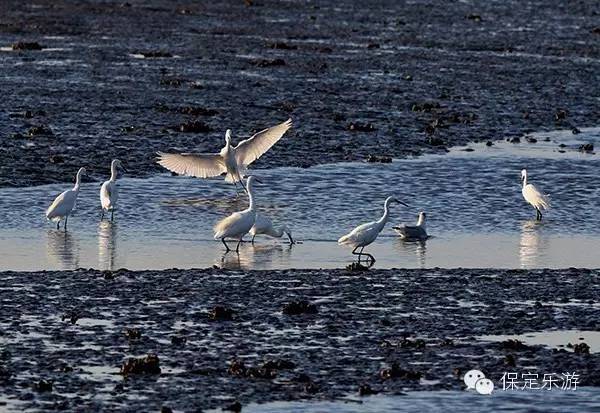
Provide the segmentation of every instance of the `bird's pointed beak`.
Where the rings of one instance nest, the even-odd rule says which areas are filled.
[[[401,201],[397,200],[396,201],[396,202],[406,207],[409,207],[409,205]]]
[[[254,177],[254,181],[261,184],[263,183],[263,181],[256,177]]]
[[[121,164],[121,168],[124,173],[128,173],[128,170],[122,165]]]

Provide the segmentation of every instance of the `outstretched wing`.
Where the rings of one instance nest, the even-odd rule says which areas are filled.
[[[191,176],[202,178],[214,177],[226,172],[226,168],[222,158],[219,154],[191,154],[187,153],[177,154],[158,152],[159,157],[157,161],[160,165],[167,169],[180,175]]]
[[[248,139],[242,141],[235,147],[237,163],[243,165],[248,165],[257,159],[270,149],[292,126],[292,120],[288,118],[288,120],[280,124],[264,130],[257,133]]]

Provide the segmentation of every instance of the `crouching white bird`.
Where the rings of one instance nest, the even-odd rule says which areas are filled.
[[[537,187],[533,184],[527,182],[527,170],[523,169],[521,172],[522,185],[522,194],[524,199],[531,205],[536,209],[536,220],[541,221],[542,219],[542,210],[546,210],[550,208],[550,202],[549,195],[545,194]]]
[[[363,253],[364,248],[375,240],[383,229],[389,217],[389,207],[392,202],[396,202],[408,207],[404,202],[399,201],[392,197],[388,197],[385,201],[384,206],[384,214],[379,220],[363,224],[354,229],[348,234],[341,237],[337,242],[341,245],[346,245],[354,247],[352,254],[359,256],[359,263],[362,255],[365,255],[371,259],[371,266],[375,261],[374,257],[371,254]],[[358,248],[361,248],[360,252],[356,252]]]
[[[226,248],[226,252],[231,251],[224,238],[230,238],[239,239],[236,248],[236,252],[239,252],[239,247],[244,236],[248,233],[255,223],[256,215],[256,210],[254,198],[254,182],[261,182],[252,176],[247,178],[247,188],[249,196],[249,204],[248,208],[242,211],[234,213],[218,222],[214,227],[214,239],[219,240],[220,239]]]
[[[46,218],[49,220],[57,223],[57,229],[60,229],[60,223],[64,218],[64,230],[67,231],[67,223],[69,215],[71,214],[76,205],[78,194],[80,189],[82,176],[86,173],[84,166],[77,171],[75,186],[72,189],[65,191],[58,195],[46,211]]]
[[[101,221],[104,217],[104,213],[110,211],[111,213],[111,222],[114,218],[114,212],[116,208],[118,199],[117,172],[118,168],[121,168],[125,173],[126,171],[120,160],[114,159],[111,163],[111,178],[103,183],[100,190],[100,199],[102,211],[101,216]]]
[[[261,214],[257,214],[254,225],[249,232],[252,237],[252,243],[253,245],[256,235],[262,234],[277,238],[281,238],[285,232],[288,237],[291,245],[295,244],[293,239],[291,230],[285,225],[278,228],[275,228],[271,219],[266,216]]]
[[[232,132],[229,128],[225,134],[225,147],[217,154],[198,154],[184,153],[178,154],[158,152],[159,159],[157,161],[161,166],[177,174],[202,178],[207,178],[216,176],[226,173],[225,180],[233,183],[237,187],[238,182],[244,187],[243,179],[246,175],[248,166],[265,153],[292,127],[292,120],[288,119],[287,121],[257,133],[248,139],[241,141],[236,147],[231,144]]]
[[[393,227],[393,228],[399,235],[402,239],[409,240],[425,240],[429,237],[426,231],[426,213],[422,211],[418,214],[418,218],[416,226],[412,226],[404,225]]]

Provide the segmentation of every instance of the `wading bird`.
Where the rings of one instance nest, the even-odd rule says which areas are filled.
[[[270,218],[266,216],[261,214],[257,214],[254,225],[249,232],[252,237],[252,245],[254,242],[256,235],[264,234],[270,236],[270,237],[281,238],[284,233],[288,236],[290,244],[292,245],[295,243],[292,237],[292,233],[290,229],[285,225],[278,228],[275,228]]]
[[[399,201],[392,197],[388,197],[385,201],[384,206],[384,215],[378,220],[360,225],[347,234],[341,237],[337,242],[341,245],[346,245],[354,247],[352,254],[359,256],[359,263],[362,255],[365,255],[371,259],[371,265],[376,261],[371,254],[363,253],[364,248],[370,244],[376,239],[388,220],[389,214],[389,206],[391,202],[396,202],[401,204],[407,206],[404,202]],[[360,252],[356,252],[358,248],[361,248]]]
[[[55,198],[54,202],[49,207],[46,211],[46,218],[49,220],[57,223],[57,229],[60,229],[60,223],[64,218],[64,229],[66,233],[68,217],[75,207],[80,188],[82,175],[86,173],[86,169],[82,167],[77,171],[75,186],[71,189],[63,192]]]
[[[114,211],[115,211],[118,199],[118,189],[116,181],[117,177],[117,169],[121,168],[125,173],[126,171],[120,160],[114,159],[111,163],[111,178],[103,183],[100,190],[100,199],[102,211],[101,214],[101,220],[103,220],[105,212],[111,211],[111,222],[114,218]]]
[[[428,237],[426,230],[426,212],[421,211],[418,216],[418,220],[416,226],[412,226],[404,225],[393,227],[393,228],[399,235],[402,239],[409,240],[426,240]]]
[[[198,154],[184,153],[178,154],[158,152],[158,163],[165,168],[180,175],[192,176],[202,178],[207,178],[216,176],[226,173],[225,181],[233,183],[237,188],[238,181],[246,191],[243,181],[249,165],[269,150],[292,126],[292,120],[288,119],[287,121],[259,132],[248,139],[242,141],[236,146],[231,145],[232,131],[228,129],[225,135],[225,147],[217,154]]]
[[[549,195],[545,194],[538,188],[534,185],[530,183],[527,183],[527,170],[523,169],[521,172],[522,185],[522,194],[524,199],[531,205],[536,209],[536,220],[541,221],[542,219],[542,214],[541,209],[546,210],[550,208],[550,202]]]
[[[247,178],[247,187],[249,198],[249,204],[248,208],[242,211],[234,213],[218,222],[214,227],[214,239],[219,240],[220,239],[226,248],[226,253],[231,250],[225,241],[225,238],[233,238],[239,240],[236,247],[236,252],[239,253],[239,249],[243,236],[247,234],[254,225],[256,218],[256,210],[254,200],[254,190],[253,188],[254,182],[261,182],[253,176]]]

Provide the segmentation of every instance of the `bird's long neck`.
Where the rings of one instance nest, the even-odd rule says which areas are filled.
[[[419,226],[423,228],[425,228],[426,224],[425,223],[425,218],[423,216],[419,216],[418,223],[417,221],[417,226]]]
[[[254,193],[253,187],[250,183],[247,187],[248,191],[249,201],[249,205],[248,210],[253,211],[255,210]]]
[[[379,218],[378,222],[384,224],[388,221],[389,215],[389,202],[385,202],[384,207],[384,213],[380,219]]]
[[[115,165],[114,163],[110,165],[110,180],[111,182],[115,182],[117,179],[117,165]]]
[[[112,182],[116,181],[117,177],[117,167],[115,163],[112,163],[111,166],[111,174],[110,181]]]
[[[523,175],[523,186],[524,188],[527,184],[527,175],[526,171]]]
[[[76,180],[75,184],[73,188],[74,191],[79,191],[81,183],[81,175],[83,174],[79,170],[76,176]]]

